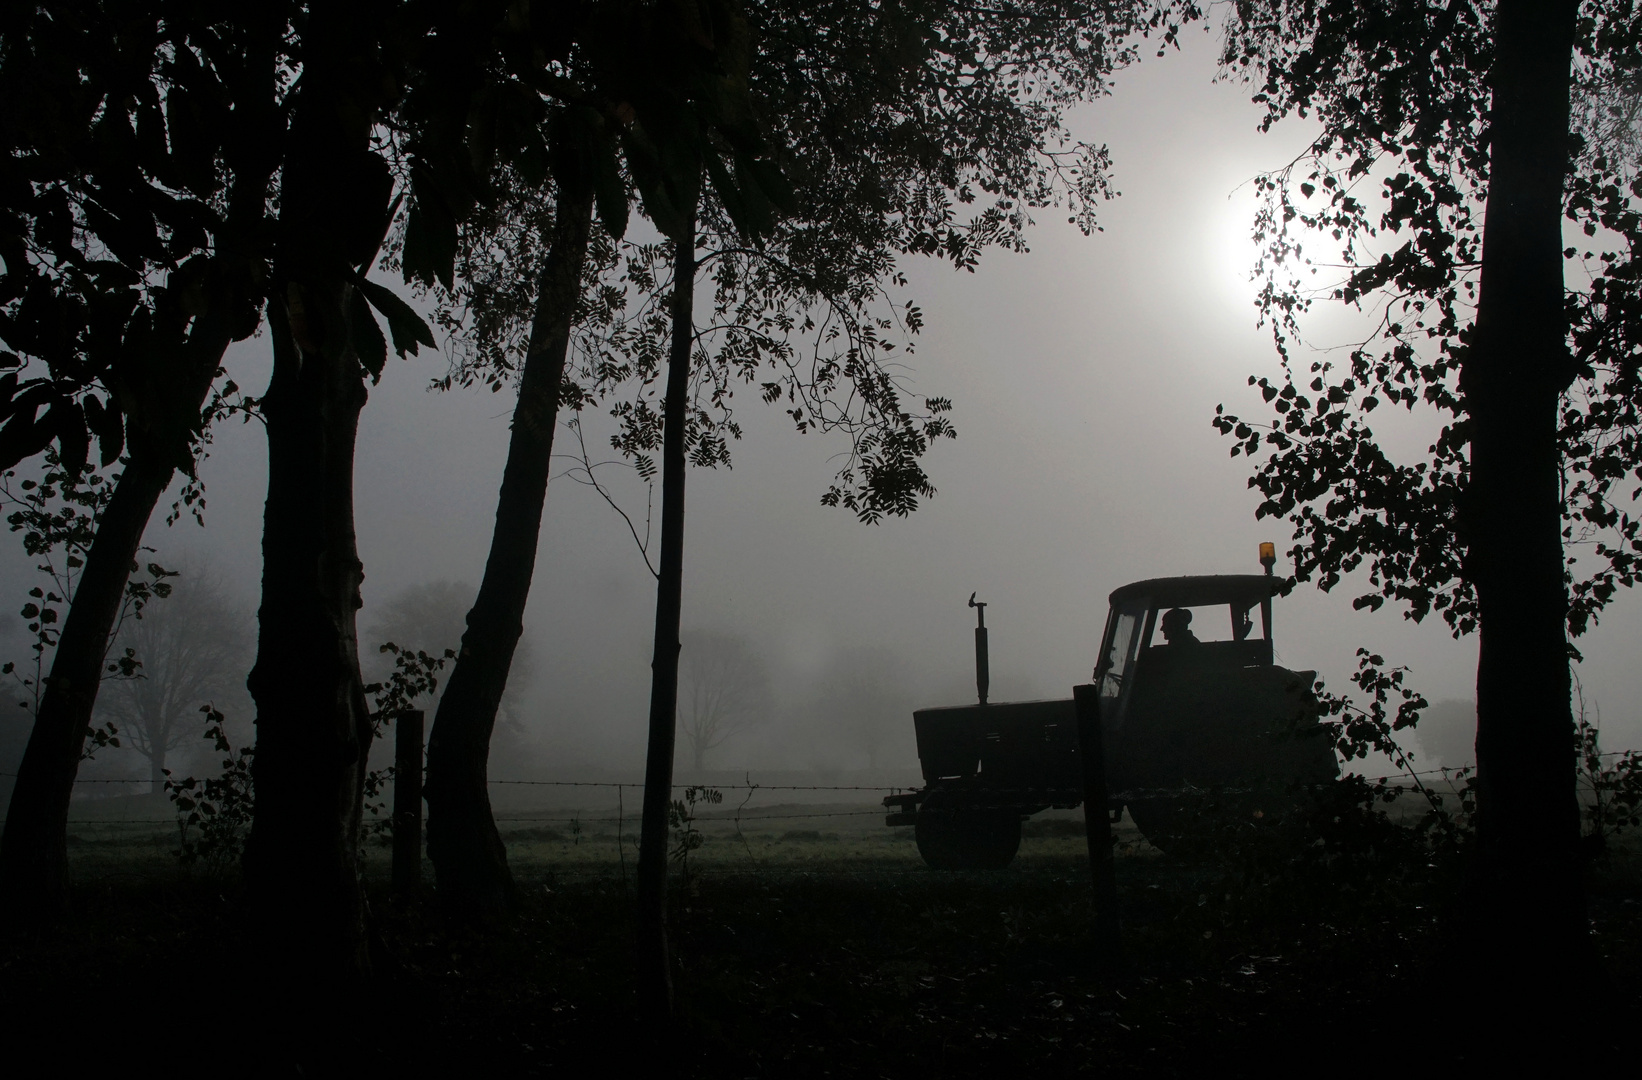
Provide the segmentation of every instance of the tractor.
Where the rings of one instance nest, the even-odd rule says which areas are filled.
[[[1147,579],[1112,591],[1095,672],[1111,819],[1119,821],[1125,808],[1144,838],[1166,852],[1185,853],[1206,836],[1204,806],[1219,814],[1256,813],[1299,785],[1327,782],[1339,774],[1332,743],[1319,730],[1313,671],[1291,671],[1275,663],[1272,627],[1273,602],[1284,584],[1272,575],[1273,546],[1260,545],[1266,573]],[[970,596],[980,620],[976,630],[977,704],[917,710],[912,717],[925,787],[884,798],[889,826],[911,825],[923,861],[935,869],[998,869],[1011,863],[1020,845],[1023,820],[1048,808],[1076,808],[1084,799],[1076,713],[1072,699],[989,704],[988,648],[984,606]],[[1211,612],[1224,630],[1208,631]]]

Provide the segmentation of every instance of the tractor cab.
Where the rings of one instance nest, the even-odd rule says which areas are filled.
[[[1270,576],[1252,574],[1175,577],[1144,580],[1121,587],[1109,595],[1111,604],[1094,677],[1100,691],[1104,731],[1115,733],[1122,728],[1138,683],[1158,681],[1179,673],[1221,671],[1273,666],[1272,599],[1279,591],[1280,581]],[[1258,634],[1254,612],[1259,609]]]
[[[1322,783],[1338,774],[1332,744],[1317,731],[1317,707],[1312,688],[1316,672],[1290,670],[1275,663],[1272,600],[1283,592],[1280,579],[1249,574],[1162,578],[1137,581],[1114,591],[1094,677],[1100,691],[1103,736],[1108,750],[1108,786],[1146,836],[1160,847],[1184,848],[1182,807],[1196,797],[1189,793],[1218,789],[1273,790],[1294,783]]]

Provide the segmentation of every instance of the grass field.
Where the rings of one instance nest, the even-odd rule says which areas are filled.
[[[1031,821],[1017,861],[1006,871],[954,874],[925,870],[907,829],[890,829],[872,804],[768,801],[740,812],[721,806],[696,823],[706,840],[674,877],[672,921],[681,1019],[673,1045],[677,1076],[972,1077],[1010,1075],[1026,1064],[1042,1075],[1244,1076],[1465,1068],[1469,1033],[1452,1022],[1466,976],[1439,959],[1437,925],[1448,883],[1416,874],[1366,874],[1280,894],[1240,881],[1223,867],[1184,864],[1151,850],[1124,824],[1118,870],[1125,938],[1121,959],[1095,950],[1080,815],[1052,813]],[[617,1069],[635,1042],[631,988],[633,822],[599,807],[510,807],[502,824],[520,891],[519,916],[485,935],[443,929],[430,890],[408,904],[386,896],[387,851],[372,847],[367,862],[379,983],[361,1007],[347,1062],[422,1075],[482,1066],[499,1075],[590,1075],[590,1062]],[[66,925],[10,935],[0,958],[0,1005],[16,1040],[70,1029],[75,1054],[137,1069],[205,1044],[231,1057],[243,1045],[246,920],[234,882],[182,874],[168,854],[174,833],[137,805],[73,824],[74,910]],[[1615,984],[1612,1001],[1634,1012],[1642,957],[1642,908],[1635,852],[1628,847],[1591,875],[1593,927]]]

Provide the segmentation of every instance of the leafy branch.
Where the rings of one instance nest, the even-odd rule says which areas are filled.
[[[35,567],[48,580],[46,585],[32,587],[19,613],[33,639],[30,646],[33,655],[21,672],[15,662],[0,664],[0,674],[10,677],[23,696],[17,703],[32,717],[37,714],[44,691],[49,658],[58,643],[66,605],[72,602],[77,582],[103,514],[112,496],[117,476],[106,478],[94,472],[65,467],[57,451],[47,450],[40,478],[18,478],[14,469],[0,475],[0,504],[13,508],[6,520],[12,532],[20,533],[25,553],[40,560]],[[104,650],[105,678],[124,679],[141,678],[141,661],[130,647],[109,658],[120,630],[128,618],[140,618],[147,603],[170,596],[175,573],[154,562],[147,563],[147,578],[140,577],[134,560],[120,610]],[[100,748],[120,746],[117,728],[111,722],[87,727],[82,760],[90,759]]]

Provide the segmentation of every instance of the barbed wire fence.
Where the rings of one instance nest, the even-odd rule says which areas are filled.
[[[693,820],[701,825],[716,824],[733,825],[739,835],[743,825],[883,817],[893,812],[882,805],[855,809],[798,810],[791,804],[761,807],[749,806],[753,793],[833,793],[857,797],[870,793],[881,798],[914,792],[920,785],[860,784],[782,784],[754,782],[749,772],[742,783],[673,783],[674,793],[694,788],[747,792],[749,796],[733,809],[695,813]],[[627,791],[643,791],[642,781],[490,779],[491,787],[539,789],[592,789],[612,792],[616,796],[618,811],[615,816],[590,816],[577,810],[542,813],[496,813],[495,819],[499,825],[545,826],[549,825],[584,826],[616,825],[618,845],[622,842],[624,827],[634,819],[623,810]],[[1064,806],[1081,800],[1079,794],[1062,788],[984,788],[986,795],[1005,802],[968,804],[969,809],[1017,809],[1024,805]],[[1422,790],[1416,783],[1390,783],[1394,780],[1440,777],[1454,782],[1457,769],[1445,767],[1363,777],[1364,782],[1384,785],[1384,790],[1411,794]],[[71,820],[70,825],[103,827],[120,826],[177,826],[176,816],[133,818],[96,817]],[[1136,789],[1113,793],[1113,802],[1204,795],[1205,788],[1189,787]],[[75,785],[151,785],[147,778],[76,778]],[[1602,758],[1621,757],[1629,751],[1602,752]],[[388,815],[370,815],[371,822],[387,820]],[[16,773],[0,772],[0,777],[15,778]],[[1457,796],[1458,789],[1438,794]],[[146,790],[132,794],[157,794]]]
[[[700,782],[691,784],[673,783],[672,790],[704,786],[722,790],[809,791],[902,793],[923,785],[792,785],[749,782],[741,783]],[[643,781],[591,781],[491,779],[486,782],[492,786],[586,787],[614,789],[643,789]],[[1474,763],[1461,767],[1442,767],[1424,770],[1398,772],[1363,778],[1369,782],[1398,779],[1402,777],[1453,776],[1460,768],[1474,769]],[[74,784],[108,784],[145,785],[153,783],[149,778],[75,778]],[[1606,751],[1598,755],[1603,758],[1620,757],[1637,751]],[[1047,790],[1040,788],[994,789],[1001,791],[1030,791]],[[0,771],[0,777],[16,778],[18,774]]]

